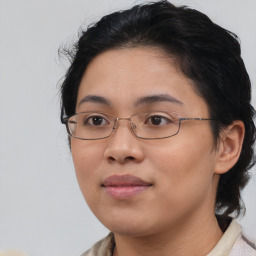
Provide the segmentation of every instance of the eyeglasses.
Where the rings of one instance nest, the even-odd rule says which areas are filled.
[[[123,118],[115,117],[111,115],[103,113],[89,112],[83,112],[75,114],[71,116],[62,118],[62,123],[65,124],[69,135],[75,138],[83,140],[94,140],[103,139],[109,137],[118,126],[118,122],[122,120],[126,120],[130,122],[130,128],[138,138],[145,139],[162,139],[171,137],[178,134],[181,125],[181,121],[202,121],[213,120],[215,119],[203,118],[179,118],[176,113],[169,113],[159,111],[161,112],[141,113],[132,116],[128,118]]]

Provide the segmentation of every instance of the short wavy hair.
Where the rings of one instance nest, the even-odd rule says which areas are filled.
[[[255,139],[255,126],[253,120],[254,110],[250,103],[251,99],[251,83],[241,56],[240,45],[237,36],[214,23],[204,14],[185,6],[177,7],[167,1],[159,1],[157,2],[137,5],[127,10],[113,13],[104,17],[96,23],[81,31],[78,42],[70,49],[63,52],[70,57],[71,64],[64,78],[61,89],[61,117],[74,114],[79,86],[83,75],[88,65],[96,56],[105,51],[118,48],[129,48],[141,46],[161,48],[168,56],[175,59],[179,68],[185,76],[193,80],[198,94],[203,97],[209,107],[210,117],[217,120],[211,123],[212,131],[217,144],[221,130],[235,120],[242,120],[245,126],[245,135],[240,157],[236,164],[226,173],[221,175],[218,186],[215,207],[216,211],[222,219],[228,218],[231,214],[238,216],[244,208],[241,196],[241,191],[247,183],[250,176],[248,171],[254,164],[254,156],[253,147]]]

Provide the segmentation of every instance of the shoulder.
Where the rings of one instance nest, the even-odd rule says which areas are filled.
[[[235,243],[230,252],[229,256],[256,256],[256,249],[255,245],[248,240],[242,233],[237,239]]]
[[[242,227],[234,220],[233,220],[230,226],[230,229],[228,233],[227,231],[227,236],[229,237],[233,235],[234,230],[240,226],[240,231],[238,234],[237,238],[236,238],[228,256],[256,256],[256,247],[253,243],[249,241],[243,233]]]
[[[113,233],[109,233],[108,236],[107,236],[96,243],[88,250],[80,256],[111,256],[112,254],[113,249],[115,245],[114,238],[114,237]]]
[[[239,223],[235,220],[233,220],[225,232],[220,240],[215,247],[207,256],[224,256],[222,255],[231,256],[256,256],[256,251],[254,245],[247,240],[243,235],[242,230],[242,228]]]

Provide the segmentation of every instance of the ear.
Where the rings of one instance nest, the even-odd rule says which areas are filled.
[[[230,125],[228,126],[221,132],[219,140],[219,144],[217,150],[217,161],[215,167],[215,173],[218,174],[222,174],[228,171],[235,165],[239,158],[242,148],[245,131],[244,123],[242,121],[238,120],[239,121],[235,121]]]

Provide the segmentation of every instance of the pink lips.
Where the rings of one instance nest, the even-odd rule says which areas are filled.
[[[123,199],[127,199],[136,195],[146,190],[152,186],[152,184],[146,182],[135,176],[129,175],[112,175],[105,179],[102,185],[105,189],[106,192],[114,199],[119,199],[119,200]]]

